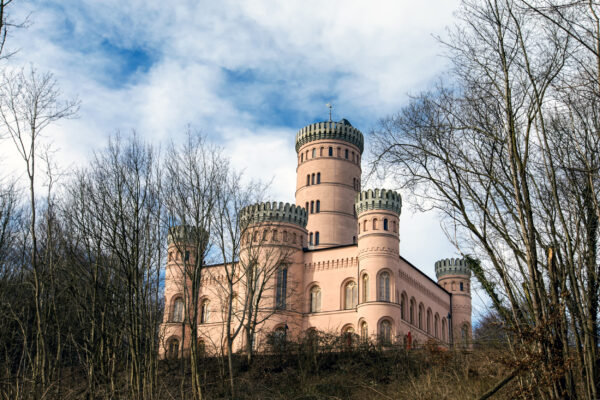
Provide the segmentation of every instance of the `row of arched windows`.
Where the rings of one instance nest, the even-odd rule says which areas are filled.
[[[321,182],[321,173],[319,172],[317,173],[307,174],[307,181],[306,185],[308,186],[311,185],[320,184]]]
[[[182,256],[182,252],[173,250],[168,252],[168,261],[173,261],[177,260],[179,261],[183,259],[186,262],[190,260],[190,252],[186,250],[186,251],[183,252],[183,258]]]
[[[179,296],[173,300],[171,310],[171,314],[169,320],[171,322],[184,322],[184,302],[183,298]],[[209,322],[210,310],[210,302],[207,298],[201,301],[200,314],[200,323],[205,323]]]
[[[447,322],[445,317],[440,319],[438,312],[434,316],[431,308],[426,309],[422,302],[417,310],[415,297],[411,298],[409,307],[407,311],[407,295],[404,291],[398,300],[398,293],[396,290],[396,302],[400,301],[401,313],[401,318],[438,339],[446,340],[446,336]],[[342,309],[352,309],[356,307],[358,303],[358,287],[354,280],[349,280],[343,284],[342,293]],[[383,271],[378,275],[377,288],[377,301],[391,302],[391,274],[387,271]],[[321,289],[317,284],[309,290],[309,308],[310,312],[317,312],[321,310]],[[362,289],[361,302],[365,302],[369,301],[369,278],[368,274],[363,274],[361,278]]]
[[[269,239],[274,242],[282,241],[285,243],[297,244],[296,243],[302,244],[302,235],[298,235],[294,232],[289,232],[286,230],[281,231],[281,232],[276,229],[272,230],[267,229],[260,231],[255,229],[252,235],[252,242],[258,242],[260,241],[265,242],[269,240]],[[246,242],[250,242],[250,233],[245,238]]]
[[[362,232],[366,232],[370,229],[375,230],[382,229],[385,231],[390,231],[397,232],[397,222],[394,220],[390,221],[386,218],[380,221],[378,218],[374,218],[371,220],[366,219],[362,221],[364,222],[358,224],[358,228],[359,234],[361,231],[361,224],[362,226]]]
[[[469,292],[470,290],[470,283],[466,281],[466,284],[462,282],[451,281],[449,284],[449,282],[445,282],[441,285],[447,290],[456,291],[458,286],[458,290]]]
[[[299,163],[319,157],[325,157],[325,154],[330,157],[333,157],[335,152],[337,158],[343,158],[357,164],[361,163],[360,162],[360,154],[348,148],[336,147],[331,146],[327,147],[321,147],[317,149],[317,147],[313,147],[312,149],[308,149],[301,153],[300,152]]]
[[[441,318],[438,313],[433,314],[432,310],[428,307],[426,311],[423,303],[421,303],[417,306],[415,298],[412,296],[409,303],[406,293],[403,292],[400,299],[401,313],[401,318],[411,324],[416,326],[420,329],[425,331],[436,338],[440,338],[445,341],[447,322],[445,317]]]
[[[315,200],[317,201],[312,200],[314,201],[306,202],[306,208],[307,212],[311,213],[311,214],[320,212],[320,200]]]

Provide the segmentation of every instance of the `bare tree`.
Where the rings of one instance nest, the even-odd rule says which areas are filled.
[[[37,228],[36,183],[36,161],[39,156],[41,134],[48,125],[58,120],[74,116],[78,109],[78,101],[60,101],[60,94],[55,80],[51,74],[38,74],[34,68],[4,74],[0,86],[0,121],[2,125],[2,133],[6,134],[13,143],[17,152],[25,164],[26,175],[28,180],[30,218],[29,222],[31,239],[31,258],[29,262],[33,273],[33,286],[34,290],[36,330],[35,341],[35,354],[32,378],[35,386],[40,385],[42,389],[46,384],[46,356],[44,324],[44,313],[41,293],[43,284],[38,257]]]
[[[471,268],[509,329],[515,332],[510,345],[518,367],[515,373],[529,378],[519,381],[531,396],[550,398],[596,397],[595,373],[597,316],[598,220],[594,207],[598,198],[598,145],[595,113],[581,97],[587,82],[573,57],[578,45],[571,34],[520,6],[523,2],[489,0],[484,2],[463,1],[461,12],[462,25],[456,28],[447,44],[453,67],[449,75],[451,85],[440,84],[431,91],[418,95],[397,115],[384,119],[375,133],[375,168],[386,175],[392,175],[403,186],[410,189],[420,204],[438,209],[445,216],[447,233],[462,253],[472,255]],[[585,391],[577,393],[577,380],[584,383]],[[572,368],[571,359],[577,359],[581,368]]]

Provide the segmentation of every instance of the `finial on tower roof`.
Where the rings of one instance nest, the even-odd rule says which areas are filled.
[[[327,103],[326,105],[329,109],[329,122],[332,122],[332,107],[333,107],[331,103]]]

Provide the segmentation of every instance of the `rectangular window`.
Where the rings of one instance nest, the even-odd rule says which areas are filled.
[[[315,182],[315,175],[313,172],[311,182],[311,184],[313,184],[314,186]]]
[[[316,231],[315,236],[315,245],[319,245],[320,236],[318,231],[317,233]]]
[[[329,155],[330,157],[333,156],[333,148],[331,147],[329,147],[328,152],[329,150]]]
[[[348,159],[349,157],[349,153],[348,149],[345,149],[345,159]]]
[[[320,211],[320,200],[317,200],[316,203],[316,213],[319,213]]]
[[[306,184],[307,186],[310,185],[310,175],[311,174],[307,175],[307,180]]]
[[[320,184],[321,182],[321,176],[320,172],[318,173],[317,174],[317,184]]]
[[[310,212],[311,214],[314,213],[314,201],[311,201],[310,208]]]

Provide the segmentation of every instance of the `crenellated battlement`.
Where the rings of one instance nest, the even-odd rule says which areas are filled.
[[[338,122],[329,121],[325,122],[318,122],[307,126],[298,131],[296,138],[296,153],[305,144],[313,141],[327,139],[343,140],[357,146],[362,154],[364,147],[364,138],[362,133],[351,125],[345,118]]]
[[[355,200],[355,206],[356,214],[359,215],[364,212],[371,210],[388,210],[400,215],[402,203],[401,196],[398,192],[385,189],[370,189],[357,193]]]
[[[201,239],[197,234],[198,228],[187,225],[180,225],[169,228],[167,240],[168,240],[168,246],[177,243],[185,243],[192,244],[196,242],[196,240]],[[204,237],[206,239],[207,237],[206,230]]]
[[[280,202],[263,202],[244,207],[240,212],[240,222],[248,224],[256,224],[266,222],[271,222],[292,223],[301,226],[302,228],[306,227],[308,217],[307,212],[304,208],[293,204]]]
[[[470,278],[471,272],[467,265],[466,259],[453,258],[440,260],[435,263],[435,267],[436,275],[438,279],[443,276],[448,275],[464,275]]]

